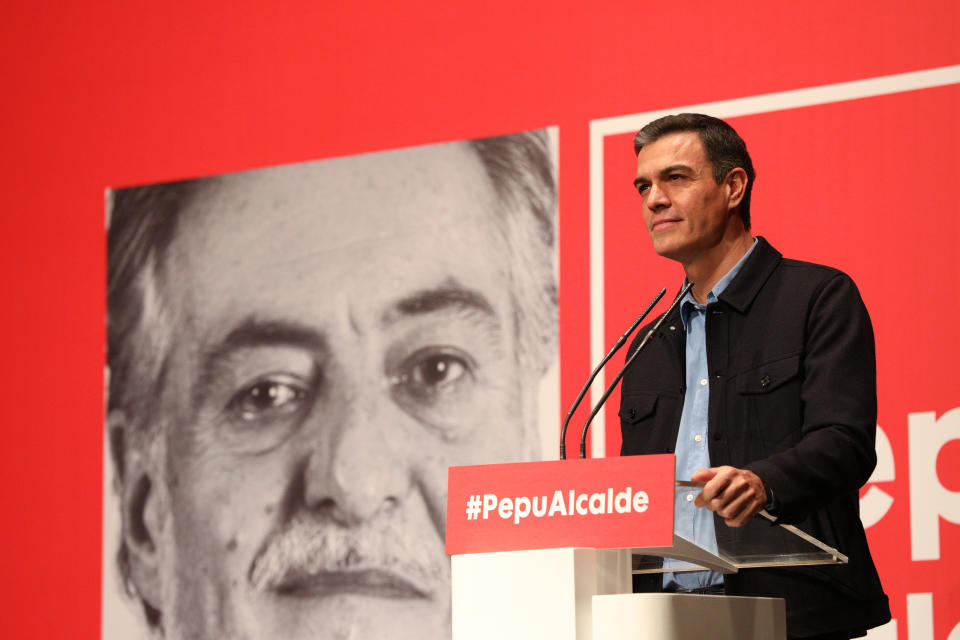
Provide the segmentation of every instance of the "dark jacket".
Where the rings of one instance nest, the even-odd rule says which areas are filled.
[[[823,266],[785,259],[761,237],[756,248],[716,303],[707,307],[706,334],[710,391],[708,435],[711,466],[729,465],[754,471],[770,488],[777,501],[776,514],[782,522],[792,523],[849,556],[849,564],[778,569],[748,569],[726,577],[728,594],[785,597],[789,635],[800,636],[843,630],[865,630],[890,620],[889,606],[871,557],[859,515],[858,489],[867,481],[876,463],[874,444],[877,407],[874,339],[869,316],[853,281],[842,272]],[[673,453],[685,391],[685,339],[678,306],[623,378],[621,406],[622,455]],[[721,518],[714,518],[718,535],[730,535],[748,547],[769,528],[753,527],[740,531],[726,527]],[[638,581],[652,591],[659,578]]]

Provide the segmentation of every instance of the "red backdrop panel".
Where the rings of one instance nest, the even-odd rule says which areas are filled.
[[[960,63],[960,10],[956,2],[934,1],[910,5],[892,0],[805,5],[745,2],[668,5],[638,2],[582,5],[496,0],[476,6],[435,2],[270,3],[214,1],[157,4],[108,2],[21,3],[8,7],[0,27],[0,128],[5,233],[0,236],[0,292],[7,304],[0,326],[7,338],[0,396],[5,458],[0,474],[3,527],[5,635],[23,638],[99,638],[100,610],[105,251],[103,189],[381,149],[560,125],[562,398],[573,398],[589,368],[588,121],[596,118],[943,66]],[[906,459],[908,414],[932,410],[939,416],[960,404],[949,364],[956,355],[957,211],[950,198],[957,174],[956,90],[948,88],[737,120],[758,160],[757,229],[788,254],[840,265],[857,279],[873,314],[880,346],[881,422],[893,446],[895,479],[882,486],[895,502],[869,533],[906,639],[905,593],[933,593],[934,637],[943,639],[960,618],[956,577],[958,525],[941,520],[941,560],[910,563],[908,550],[909,472]],[[651,260],[643,233],[632,220],[617,243],[607,242],[610,262],[632,265],[636,283],[608,313],[610,335],[660,286],[679,282],[679,271]],[[630,213],[632,159],[627,137],[606,164],[624,190],[622,207],[609,204],[610,224]],[[957,490],[958,445],[951,443],[936,458],[941,482]],[[625,287],[609,281],[608,301]]]

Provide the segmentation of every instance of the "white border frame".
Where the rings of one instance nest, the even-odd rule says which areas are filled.
[[[604,332],[604,220],[603,147],[604,137],[637,131],[645,124],[655,119],[672,113],[697,112],[725,118],[798,108],[949,85],[960,83],[960,64],[926,70],[726,100],[676,107],[621,116],[591,120],[589,124],[589,198],[590,276],[590,362],[599,362],[607,351]],[[591,457],[605,457],[605,411],[601,408],[594,421],[591,436]],[[591,389],[590,397],[592,406],[600,400],[606,385],[603,376],[598,376]]]

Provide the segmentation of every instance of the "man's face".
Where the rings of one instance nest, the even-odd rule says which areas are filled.
[[[496,220],[499,205],[482,164],[468,146],[446,145],[224,176],[187,207],[164,266],[164,294],[184,330],[176,336],[163,395],[165,431],[165,477],[155,503],[164,628],[169,636],[277,638],[449,638],[449,565],[443,549],[447,466],[518,459],[532,440],[531,426],[517,417],[531,414],[534,381],[524,379],[517,367],[513,303],[506,288],[508,259]]]
[[[732,217],[736,215],[731,205],[731,191],[727,180],[718,185],[713,178],[712,167],[696,132],[680,132],[667,135],[643,147],[638,155],[636,186],[642,199],[642,215],[656,253],[685,264],[717,246],[728,232]]]

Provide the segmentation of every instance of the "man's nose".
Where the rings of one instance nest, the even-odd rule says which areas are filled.
[[[665,190],[655,183],[650,185],[647,191],[644,203],[650,210],[657,211],[667,207],[670,205],[670,200]]]
[[[307,508],[322,510],[344,526],[355,526],[372,518],[382,512],[387,512],[400,506],[410,491],[412,485],[410,461],[407,456],[399,422],[403,418],[386,416],[390,406],[377,405],[374,400],[356,400],[346,402],[335,423],[320,427],[330,430],[317,440],[306,466],[304,491]],[[389,405],[389,401],[384,398],[379,402]]]

